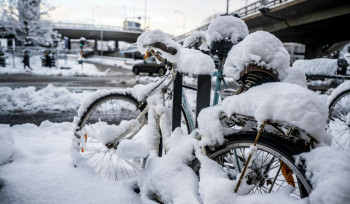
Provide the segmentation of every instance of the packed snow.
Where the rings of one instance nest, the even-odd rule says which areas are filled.
[[[244,21],[236,17],[230,16],[222,16],[213,20],[209,26],[206,35],[207,44],[210,45],[214,42],[216,41],[220,41],[224,40],[226,41],[230,41],[234,44],[235,44],[245,38],[249,33],[248,28]]]
[[[296,60],[293,64],[292,68],[294,69],[298,69],[303,70],[306,74],[313,75],[324,75],[329,76],[336,75],[338,66],[337,63],[337,59],[333,59],[319,58],[321,59],[301,60]]]
[[[170,39],[166,34],[159,30],[150,31],[146,32],[139,36],[137,43],[139,51],[143,54],[145,54],[147,50],[147,46],[159,42],[165,44],[168,48],[172,48],[176,49],[176,54],[171,54],[161,50],[162,49],[157,49],[163,56],[168,62],[176,63],[178,71],[191,75],[197,75],[201,74],[206,75],[204,74],[210,75],[214,71],[215,67],[214,62],[210,56],[206,55],[201,52],[197,50],[183,48],[180,44]]]
[[[224,74],[238,80],[240,77],[241,72],[245,69],[247,65],[252,64],[260,66],[268,70],[275,72],[280,80],[283,80],[289,67],[290,57],[287,51],[280,40],[273,35],[267,32],[263,31],[258,31],[249,35],[236,45],[232,47],[231,51],[228,54],[224,67]]]

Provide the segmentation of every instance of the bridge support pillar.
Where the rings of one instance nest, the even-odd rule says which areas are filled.
[[[98,55],[98,39],[100,38],[95,38],[94,41],[94,55]]]
[[[310,45],[306,45],[305,54],[305,59],[308,59],[321,58],[323,54],[322,45],[323,44],[312,44]]]
[[[115,51],[117,51],[119,47],[118,45],[119,41],[117,39],[115,42]]]

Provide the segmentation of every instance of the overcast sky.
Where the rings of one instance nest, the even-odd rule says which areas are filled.
[[[134,15],[135,17],[141,16],[143,18],[139,22],[143,25],[144,23],[145,9],[145,2],[147,3],[146,14],[147,25],[151,29],[160,29],[170,34],[177,35],[184,33],[183,32],[184,19],[185,21],[185,31],[189,31],[202,25],[204,19],[216,13],[226,13],[226,0],[47,0],[47,2],[55,7],[55,10],[50,12],[50,18],[56,22],[60,21],[64,22],[81,23],[90,23],[119,26],[122,26],[124,19],[133,20]],[[229,0],[229,11],[231,12],[245,6],[247,0]],[[248,3],[254,2],[254,0],[248,0]]]

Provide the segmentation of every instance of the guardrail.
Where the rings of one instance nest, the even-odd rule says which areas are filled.
[[[260,12],[260,9],[264,7],[269,7],[269,8],[277,6],[285,3],[291,1],[295,1],[293,0],[260,0],[258,1],[248,5],[229,14],[230,15],[236,16],[242,18],[246,17],[253,14]],[[176,41],[179,41],[184,39],[192,34],[196,31],[203,31],[208,29],[210,23],[209,23],[205,25],[204,25],[186,33],[179,36],[172,38]]]
[[[90,24],[69,23],[68,23],[55,23],[54,26],[54,28],[59,29],[66,29],[85,30],[91,30],[115,31],[120,31],[137,32],[143,32],[143,30],[126,30],[121,26],[100,25]]]

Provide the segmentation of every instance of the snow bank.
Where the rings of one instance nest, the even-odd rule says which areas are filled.
[[[287,70],[289,69],[290,57],[287,51],[280,40],[273,35],[267,32],[263,31],[258,31],[249,35],[242,41],[233,47],[229,53],[224,66],[224,75],[232,77],[237,80],[240,78],[240,74],[245,68],[248,64],[253,64],[264,67],[266,69],[274,71],[278,76],[279,80],[283,80],[286,75]]]
[[[293,64],[292,68],[294,69],[298,69],[303,70],[306,74],[315,75],[336,75],[338,66],[337,63],[337,59],[331,59],[319,58],[321,59],[303,60],[296,60]]]
[[[334,89],[331,94],[328,98],[328,105],[330,105],[330,104],[338,95],[347,90],[350,90],[350,81],[346,81],[344,82]]]
[[[203,137],[200,145],[214,145],[218,143],[221,144],[224,142],[224,132],[219,120],[219,116],[221,112],[224,112],[226,116],[230,116],[235,113],[252,116],[260,123],[264,122],[266,119],[270,119],[274,121],[282,121],[297,126],[313,136],[318,142],[330,144],[331,138],[325,131],[328,115],[328,109],[326,103],[316,93],[297,85],[279,82],[277,83],[269,83],[249,89],[247,92],[224,99],[221,105],[207,108],[200,112],[198,120],[199,129]]]
[[[207,44],[210,45],[214,42],[217,41],[225,40],[226,41],[230,41],[234,44],[243,39],[249,34],[248,28],[244,21],[236,17],[230,16],[221,16],[212,21],[208,28],[206,35]]]
[[[15,146],[14,142],[13,135],[10,130],[7,129],[11,126],[8,125],[3,131],[0,131],[0,166],[12,161],[15,153]]]
[[[341,150],[329,147],[320,147],[315,149],[308,153],[304,153],[299,156],[307,161],[305,161],[306,169],[306,174],[311,180],[314,189],[311,193],[309,197],[312,204],[320,203],[325,204],[329,203],[336,204],[350,203],[350,187],[349,183],[350,177],[350,163],[348,162],[350,159],[350,155],[345,153]]]
[[[155,30],[153,31],[144,32],[138,39],[137,43],[139,51],[143,54],[145,54],[147,50],[145,47],[146,46],[153,43],[160,42],[164,44],[169,48],[173,48],[177,50],[176,54],[172,55],[159,49],[156,49],[162,53],[163,57],[167,59],[169,62],[177,64],[177,69],[181,72],[191,75],[195,75],[204,74],[210,75],[215,68],[214,62],[210,56],[206,55],[201,52],[197,50],[188,49],[184,48],[179,44],[169,38],[166,34],[159,30]]]
[[[24,88],[19,88],[13,89],[6,87],[0,87],[0,112],[16,112],[31,111],[35,112],[42,111],[66,111],[77,110],[79,106],[85,98],[86,92],[78,93],[70,92],[68,89],[60,87],[56,87],[50,84],[43,89],[39,90],[32,86]]]

